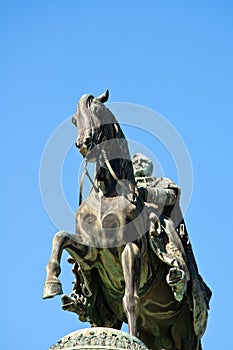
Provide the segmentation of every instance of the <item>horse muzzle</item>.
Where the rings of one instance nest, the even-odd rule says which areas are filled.
[[[77,144],[75,144],[79,151],[82,155],[83,157],[87,159],[88,162],[95,162],[96,160],[96,154],[97,156],[96,150],[97,152],[96,147],[93,147],[93,145],[91,145],[88,147],[81,145],[80,145],[76,143]]]

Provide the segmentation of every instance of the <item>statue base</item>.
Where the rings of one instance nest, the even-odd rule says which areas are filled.
[[[142,341],[135,337],[128,334],[128,333],[118,330],[110,328],[100,327],[94,327],[79,330],[66,335],[62,338],[55,344],[48,349],[51,350],[58,350],[62,349],[77,350],[122,350],[126,349],[135,350],[149,350]]]

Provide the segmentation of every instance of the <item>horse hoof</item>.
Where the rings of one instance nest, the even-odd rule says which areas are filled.
[[[46,282],[44,286],[43,297],[43,299],[51,298],[57,295],[63,294],[62,287],[61,283],[59,282]]]

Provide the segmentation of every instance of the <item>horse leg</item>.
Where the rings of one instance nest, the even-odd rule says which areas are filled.
[[[78,235],[70,234],[63,231],[59,231],[54,237],[52,243],[52,250],[50,258],[48,263],[46,267],[47,273],[46,281],[45,281],[43,294],[43,298],[51,298],[57,295],[62,294],[62,286],[60,281],[58,278],[61,272],[60,263],[63,249],[67,247],[67,246],[72,247],[76,250],[76,254],[80,254],[82,257],[86,253],[87,247],[79,243],[79,239]]]
[[[125,247],[122,253],[122,258],[121,256],[123,272],[125,283],[125,293],[123,299],[123,307],[127,317],[128,323],[129,334],[136,336],[137,326],[137,318],[139,311],[139,304],[138,289],[140,280],[141,268],[141,259],[139,247],[135,243],[129,242]]]

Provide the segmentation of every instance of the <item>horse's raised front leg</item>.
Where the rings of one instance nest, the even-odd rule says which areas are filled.
[[[63,231],[59,231],[53,238],[51,255],[48,263],[46,267],[47,273],[47,277],[44,285],[43,298],[51,298],[57,295],[62,294],[62,286],[60,281],[58,278],[61,272],[60,263],[63,250],[67,247],[72,247],[76,252],[76,254],[80,254],[80,256],[84,256],[87,250],[86,246],[79,243],[79,239],[78,235],[68,233]]]
[[[138,290],[140,281],[141,269],[141,258],[140,251],[138,247],[135,243],[129,242],[125,247],[122,253],[122,264],[123,272],[125,283],[125,293],[123,299],[123,304],[124,310],[126,314],[128,322],[128,329],[130,334],[136,336],[137,328],[137,319],[139,311],[139,303]]]

